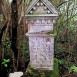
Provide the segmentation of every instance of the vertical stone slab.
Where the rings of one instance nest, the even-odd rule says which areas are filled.
[[[53,70],[53,66],[54,52],[54,36],[53,35],[51,36],[44,34],[43,35],[41,34],[37,35],[39,34],[32,34],[34,35],[30,34],[27,34],[27,35],[29,38],[29,43],[30,57],[30,63],[31,67],[33,67],[35,69],[48,70]]]

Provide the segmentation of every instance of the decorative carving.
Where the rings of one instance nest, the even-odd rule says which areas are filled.
[[[50,13],[49,9],[47,13]]]
[[[49,21],[46,23],[50,24],[51,22],[51,20],[47,20]]]
[[[37,3],[37,6],[41,5],[39,4],[41,3]]]
[[[43,4],[44,3],[41,3],[41,7]]]
[[[40,20],[37,20],[36,23],[39,24],[40,22]]]
[[[34,12],[30,11],[31,14]]]
[[[36,10],[36,7],[33,7],[34,10]]]
[[[42,23],[45,23],[45,20],[42,20]]]
[[[42,7],[42,6],[45,7],[45,9],[43,8],[44,10],[46,10],[46,11],[49,10],[50,11],[50,13],[48,13],[49,14],[51,13],[51,14],[55,14],[58,15],[57,11],[55,9],[52,4],[50,4],[50,2],[48,0],[32,0],[32,3],[29,6],[27,10],[26,14],[31,14],[30,11],[33,10],[33,7],[40,7],[41,6]],[[36,8],[34,8],[34,10],[36,10]],[[40,13],[40,12],[39,12]],[[47,13],[46,14],[47,14]]]
[[[47,8],[45,5],[44,9],[46,10]]]

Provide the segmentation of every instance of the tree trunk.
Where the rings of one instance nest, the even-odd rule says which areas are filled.
[[[14,53],[16,61],[16,64],[15,65],[17,69],[17,64],[18,52],[18,47],[17,38],[17,34],[18,22],[18,12],[17,8],[18,10],[17,5],[17,0],[13,0],[11,6],[11,15],[12,27],[12,32],[11,37],[12,35],[11,40],[12,42],[11,46],[12,50]],[[16,69],[15,71],[17,71]]]

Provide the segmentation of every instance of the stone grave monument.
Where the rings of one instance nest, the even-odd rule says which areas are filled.
[[[53,23],[55,23],[55,21],[58,17],[58,13],[57,12],[51,3],[47,0],[32,0],[32,1],[28,7],[26,13],[25,17],[26,19],[26,23],[28,26],[28,32],[26,33],[26,37],[27,35],[29,39],[29,43],[30,57],[30,66],[34,69],[49,70],[53,70],[54,58],[54,34],[48,34],[48,32],[53,31]]]

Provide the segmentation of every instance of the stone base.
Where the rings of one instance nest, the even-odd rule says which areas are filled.
[[[55,70],[52,71],[48,70],[44,69],[46,70],[38,69],[37,70],[32,68],[30,65],[29,63],[29,66],[27,68],[26,72],[29,73],[30,76],[26,76],[28,77],[32,76],[30,77],[59,77],[59,73],[58,64],[58,59],[55,58],[54,61],[54,68],[53,69]]]
[[[47,67],[43,66],[45,67],[40,67],[37,65],[31,65],[29,62],[29,66],[34,69],[37,70],[51,70],[49,71],[53,70],[53,64],[51,67]],[[37,66],[37,67],[36,68],[36,66]]]

